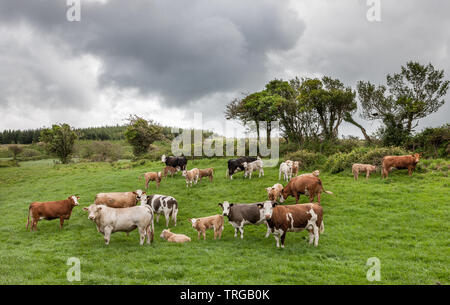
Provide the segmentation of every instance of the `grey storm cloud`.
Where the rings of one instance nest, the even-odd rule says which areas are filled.
[[[1,24],[15,25],[25,23],[69,47],[69,52],[73,57],[91,53],[102,61],[102,70],[99,81],[100,87],[113,86],[127,88],[137,88],[142,95],[150,94],[159,96],[162,101],[169,106],[186,105],[211,93],[246,90],[260,86],[265,80],[267,52],[290,49],[294,47],[301,36],[305,26],[302,20],[281,1],[254,0],[250,1],[220,1],[198,0],[109,1],[102,3],[81,1],[81,22],[67,22],[66,17],[67,6],[64,1],[15,1],[0,1]],[[35,103],[44,103],[49,100],[46,95]]]

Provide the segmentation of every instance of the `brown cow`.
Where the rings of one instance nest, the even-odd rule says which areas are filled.
[[[287,185],[283,189],[281,193],[280,200],[281,203],[286,200],[289,195],[295,197],[297,204],[300,194],[304,194],[310,197],[309,198],[310,202],[312,202],[317,194],[318,203],[320,204],[321,194],[322,191],[328,194],[333,194],[333,193],[324,189],[320,178],[311,176],[298,176],[291,179]]]
[[[170,242],[180,243],[189,242],[191,241],[191,238],[183,234],[177,234],[170,231],[170,229],[164,229],[161,234],[160,237]]]
[[[173,176],[173,175],[179,171],[179,167],[176,168],[171,166],[166,166],[163,170],[163,177],[167,177],[169,174],[172,178]]]
[[[416,153],[412,155],[396,156],[385,156],[382,161],[382,178],[388,178],[388,174],[391,169],[391,168],[404,169],[408,169],[408,172],[409,176],[412,176],[412,173],[420,159],[420,154]]]
[[[352,172],[354,176],[354,180],[358,180],[359,172],[366,172],[366,180],[367,180],[372,172],[376,171],[376,166],[368,164],[353,164],[352,167]]]
[[[278,248],[280,245],[280,238],[281,240],[281,247],[284,248],[285,237],[287,232],[297,232],[305,229],[308,230],[310,235],[309,244],[314,242],[314,246],[318,247],[319,235],[324,232],[323,213],[323,208],[318,204],[313,203],[307,204],[299,204],[282,206],[272,201],[267,201],[262,204],[258,204],[259,208],[263,210],[264,215],[268,225],[276,240]]]
[[[214,170],[213,168],[209,168],[205,169],[199,169],[199,180],[204,177],[209,177],[209,181],[212,182],[213,178]]]
[[[192,224],[193,228],[198,231],[198,237],[200,240],[200,235],[202,234],[205,241],[206,237],[206,230],[212,228],[213,228],[214,232],[214,239],[218,238],[221,239],[222,232],[224,228],[224,219],[223,215],[214,215],[212,216],[197,218],[189,219],[189,220]]]
[[[99,193],[95,196],[94,204],[99,205],[105,205],[109,207],[116,208],[120,208],[131,207],[136,206],[137,202],[141,200],[146,197],[146,193],[141,190],[137,190],[132,192],[119,192],[103,193]]]
[[[45,202],[32,202],[29,207],[27,226],[27,231],[29,226],[30,220],[30,213],[31,215],[31,224],[30,231],[37,230],[37,224],[40,219],[52,220],[53,219],[60,218],[60,230],[63,227],[64,219],[70,219],[73,207],[79,205],[78,201],[79,197],[74,195],[64,200]]]
[[[271,187],[267,187],[266,190],[268,194],[268,199],[272,201],[278,201],[279,198],[284,185],[278,183]]]
[[[162,177],[162,176],[161,172],[148,172],[143,174],[139,177],[140,179],[143,175],[145,179],[145,186],[146,190],[148,190],[148,186],[150,181],[155,181],[156,183],[156,187],[158,190]]]

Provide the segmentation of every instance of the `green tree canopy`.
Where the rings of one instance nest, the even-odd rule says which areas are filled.
[[[70,160],[70,156],[73,154],[74,143],[77,138],[77,135],[71,128],[68,124],[63,124],[59,125],[53,125],[52,128],[44,129],[41,132],[40,141],[44,142],[46,148],[48,152],[58,157],[63,164],[67,164]]]
[[[150,145],[154,142],[162,138],[162,127],[158,124],[151,120],[146,120],[136,115],[128,117],[129,124],[126,129],[125,133],[125,137],[128,143],[132,146],[133,152],[135,156],[140,156],[148,152]]]

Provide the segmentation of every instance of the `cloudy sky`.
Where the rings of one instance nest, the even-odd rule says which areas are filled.
[[[226,104],[243,93],[261,90],[268,81],[274,78],[310,77],[328,75],[339,79],[353,88],[358,80],[369,80],[378,84],[384,83],[386,74],[398,72],[407,61],[414,60],[426,64],[430,62],[437,68],[446,70],[446,78],[450,80],[450,1],[434,0],[381,0],[381,22],[369,22],[366,16],[370,7],[365,0],[244,0],[237,1],[231,0],[81,0],[80,22],[68,22],[66,15],[69,8],[64,0],[0,0],[0,130],[34,128],[65,122],[77,127],[123,124],[128,114],[137,114],[170,126],[193,127],[194,113],[202,113],[204,128],[212,128],[222,134],[239,136],[243,129],[236,124],[226,126],[223,112]],[[418,129],[428,126],[436,126],[449,122],[450,106],[448,94],[447,103],[436,113],[421,121]],[[359,130],[344,123],[340,134],[361,136]],[[370,131],[375,131],[378,123],[364,121],[355,114],[356,119]]]

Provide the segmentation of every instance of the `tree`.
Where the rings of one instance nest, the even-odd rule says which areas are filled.
[[[128,118],[129,123],[126,129],[125,133],[125,137],[127,141],[132,147],[134,155],[138,157],[148,152],[150,145],[154,142],[162,138],[162,127],[157,124],[151,120],[146,120],[136,115],[132,116]]]
[[[49,153],[53,154],[58,157],[63,164],[67,164],[70,160],[70,156],[72,155],[74,148],[74,143],[77,138],[77,135],[71,128],[68,124],[62,124],[60,125],[53,125],[52,128],[47,129],[43,129],[41,132],[40,141],[44,142],[46,149]]]
[[[450,82],[444,79],[444,70],[436,70],[431,63],[425,66],[417,62],[410,61],[406,65],[401,67],[401,72],[393,75],[387,75],[386,80],[386,86],[382,85],[377,87],[371,83],[362,81],[358,82],[357,87],[358,96],[362,106],[362,117],[369,120],[381,120],[384,125],[380,130],[386,140],[385,144],[394,144],[393,142],[401,142],[405,136],[410,136],[420,119],[425,117],[432,113],[436,112],[445,102],[442,98],[447,92]],[[396,137],[404,137],[397,140]]]
[[[16,160],[18,154],[19,154],[23,151],[23,147],[22,147],[18,145],[10,145],[8,146],[8,150],[10,150],[13,155],[13,160]]]

